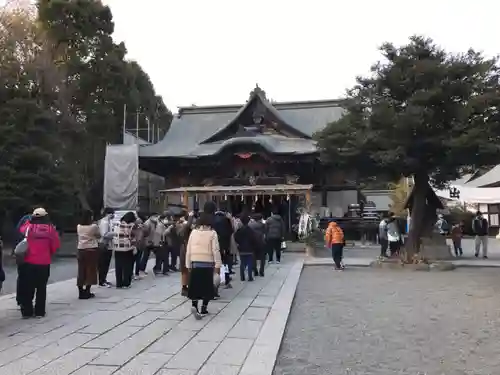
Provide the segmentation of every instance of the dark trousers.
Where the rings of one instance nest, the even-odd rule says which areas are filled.
[[[139,248],[138,247],[137,252],[134,257],[135,271],[135,275],[138,276],[141,269],[140,268],[142,260],[143,255],[145,250],[141,248]]]
[[[399,252],[400,248],[400,242],[398,241],[390,241],[389,244],[389,248],[391,256],[392,256]]]
[[[273,261],[274,252],[276,255],[276,259],[278,262],[281,261],[281,239],[268,239],[267,242],[268,257],[270,262]]]
[[[141,253],[141,256],[139,262],[139,271],[145,272],[147,267],[147,263],[148,263],[151,252],[152,250],[153,252],[155,251],[155,247],[149,245],[145,247]]]
[[[332,257],[335,264],[336,268],[341,268],[341,263],[343,255],[343,249],[344,245],[342,244],[332,244],[331,251],[332,249]]]
[[[167,262],[170,269],[173,270],[177,269],[177,264],[180,253],[180,248],[176,246],[168,246],[167,249]]]
[[[388,244],[388,240],[386,239],[379,239],[380,244],[381,248],[381,256],[386,256],[387,254]]]
[[[253,266],[254,258],[253,254],[240,254],[240,277],[243,282],[245,279],[245,270],[247,271],[249,280],[253,280]]]
[[[99,284],[104,284],[107,280],[107,275],[109,271],[110,264],[113,252],[109,249],[107,245],[99,245],[98,266],[98,280]]]
[[[456,238],[452,240],[453,242],[454,247],[455,255],[463,255],[462,245],[461,242],[461,238]]]
[[[264,276],[265,260],[265,252],[263,251],[259,251],[254,258],[253,267],[254,273],[257,277],[257,275]]]
[[[19,307],[21,304],[20,297],[19,299],[20,293],[19,287],[20,283],[20,276],[19,278],[20,272],[20,265],[17,265],[17,273],[16,288],[16,300]]]
[[[44,316],[46,313],[46,303],[47,285],[50,274],[50,265],[38,265],[25,263],[19,266],[19,281],[18,298],[20,303],[22,316],[29,317],[34,315],[39,316]],[[35,306],[33,310],[33,300],[35,297]]]
[[[157,247],[155,253],[155,265],[152,271],[156,274],[161,273],[165,274],[168,273],[169,266],[168,263],[168,251],[166,245],[162,245],[162,246]]]
[[[226,285],[230,284],[231,279],[230,278],[230,272],[232,271],[233,259],[233,254],[231,254],[229,249],[221,249],[221,257],[223,264],[227,266],[227,271],[229,272],[225,272],[224,276],[224,280],[225,284]]]
[[[115,262],[116,284],[117,287],[127,287],[131,285],[134,265],[134,254],[132,250],[128,251],[115,251]]]

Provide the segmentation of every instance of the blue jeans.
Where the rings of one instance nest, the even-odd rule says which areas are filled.
[[[245,268],[247,271],[249,280],[253,280],[253,263],[254,263],[252,254],[240,254],[240,277],[243,282],[245,279]]]

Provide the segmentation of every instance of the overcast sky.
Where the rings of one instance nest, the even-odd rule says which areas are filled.
[[[178,106],[243,103],[257,82],[273,100],[283,101],[339,98],[353,82],[356,75],[367,73],[371,64],[380,59],[377,47],[387,40],[401,45],[411,34],[421,34],[431,37],[442,46],[451,51],[464,51],[471,46],[492,56],[500,52],[498,25],[500,2],[488,0],[465,1],[439,0],[402,1],[394,0],[307,0],[140,0],[103,0],[111,7],[116,25],[115,39],[126,43],[130,58],[138,61],[150,76],[158,93],[162,95],[167,106],[175,112]]]

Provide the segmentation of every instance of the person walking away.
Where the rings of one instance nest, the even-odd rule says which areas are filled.
[[[474,219],[473,218],[472,227],[473,232],[475,235],[475,257],[479,256],[480,249],[482,244],[483,259],[488,259],[487,253],[488,247],[488,237],[489,227],[487,219],[483,217],[482,213],[478,210]]]
[[[332,221],[328,225],[325,235],[325,242],[327,247],[331,249],[332,253],[332,257],[335,265],[335,270],[342,270],[345,268],[342,262],[343,256],[343,250],[345,242],[344,232],[338,225],[336,222]]]
[[[100,232],[99,226],[93,222],[93,215],[91,211],[87,210],[84,211],[80,222],[77,226],[78,243],[77,248],[78,273],[77,280],[77,285],[79,292],[79,299],[89,299],[96,296],[91,292],[91,285],[98,285],[98,262],[99,252],[98,248],[99,244]]]
[[[248,281],[254,281],[253,272],[255,255],[259,248],[259,244],[256,233],[249,227],[250,217],[246,215],[240,218],[242,225],[234,234],[234,238],[238,248],[240,260],[240,277],[241,281],[245,281],[245,270],[248,274]]]
[[[455,256],[461,256],[463,255],[462,244],[461,245],[463,235],[462,226],[461,224],[456,224],[452,226],[451,232],[451,236],[454,248]]]
[[[391,257],[396,255],[399,253],[401,242],[401,231],[397,220],[394,213],[389,213],[387,228],[387,232],[389,248]]]
[[[264,277],[265,261],[265,236],[266,228],[265,224],[262,219],[262,214],[256,213],[251,221],[250,219],[249,227],[254,231],[258,243],[257,248],[255,252],[254,264],[253,265],[254,275]]]
[[[114,215],[114,210],[110,208],[104,208],[104,216],[100,219],[98,224],[100,233],[99,247],[98,254],[98,282],[99,286],[106,287],[112,287],[112,283],[107,281],[107,277],[113,252],[112,253],[111,247],[112,235],[113,233],[112,222]]]
[[[169,220],[166,215],[160,215],[155,230],[155,242],[159,243],[156,248],[155,255],[155,265],[153,268],[153,272],[155,276],[163,275],[166,276],[168,275],[168,252],[167,247],[165,241],[165,235],[168,225]]]
[[[43,208],[38,208],[33,211],[31,219],[23,225],[20,229],[23,233],[27,233],[27,238],[28,249],[24,260],[20,266],[18,296],[21,306],[21,311],[23,318],[29,318],[34,316],[40,318],[46,316],[46,308],[47,284],[50,273],[50,266],[52,257],[60,246],[60,239],[57,231],[50,221],[47,211]],[[35,305],[33,308],[33,298],[35,298]]]
[[[387,257],[388,241],[388,236],[387,232],[388,226],[388,222],[387,217],[384,216],[379,224],[379,242],[381,247],[381,251],[380,256],[383,257]]]
[[[134,230],[136,219],[134,212],[127,212],[121,219],[119,224],[113,228],[115,232],[112,243],[112,248],[115,253],[115,263],[116,285],[117,288],[130,288],[132,280],[134,261],[135,240],[134,235]]]
[[[181,222],[181,216],[177,215],[173,217],[173,220],[167,229],[165,235],[165,242],[167,246],[168,251],[166,260],[168,269],[173,272],[178,272],[177,264],[180,254],[182,242],[181,232],[183,225]]]
[[[216,231],[218,238],[222,261],[227,271],[224,275],[224,281],[227,288],[230,283],[230,270],[232,267],[233,260],[233,256],[231,252],[231,238],[233,234],[233,228],[232,221],[230,215],[226,212],[221,210],[217,210],[214,215],[214,220],[213,229]]]
[[[266,221],[265,225],[266,229],[265,235],[266,237],[266,243],[268,250],[269,263],[273,263],[273,258],[274,252],[276,255],[276,260],[279,264],[281,260],[281,245],[284,240],[285,232],[285,224],[283,220],[276,210]]]
[[[195,318],[199,320],[208,313],[207,307],[210,300],[214,299],[214,274],[220,273],[221,261],[220,252],[217,233],[212,229],[213,219],[213,215],[205,212],[201,214],[196,227],[192,231],[189,238],[186,251],[186,267],[190,273],[188,289],[188,296],[192,301],[192,313]],[[199,300],[202,300],[201,310],[199,310]]]

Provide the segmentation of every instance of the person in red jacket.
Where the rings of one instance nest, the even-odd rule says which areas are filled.
[[[18,299],[20,303],[21,311],[23,318],[37,317],[40,318],[45,316],[46,312],[46,294],[47,284],[50,273],[50,266],[53,255],[60,246],[60,240],[59,235],[55,227],[50,221],[47,211],[42,208],[38,208],[33,211],[31,219],[21,226],[20,230],[26,237],[28,245],[28,249],[24,260],[19,267],[19,282]],[[35,305],[33,308],[33,300],[36,294]]]

